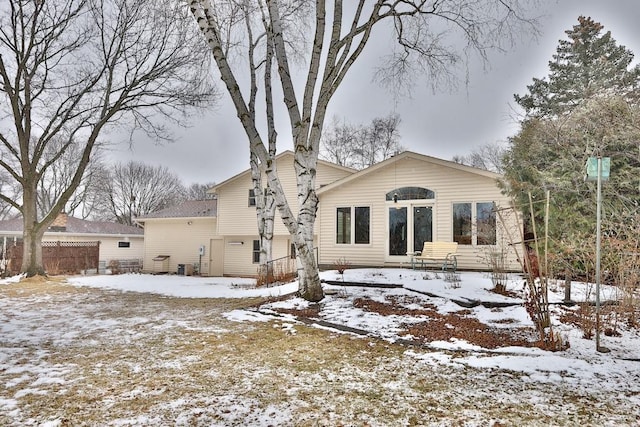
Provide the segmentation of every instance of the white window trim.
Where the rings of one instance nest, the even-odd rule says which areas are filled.
[[[352,246],[359,247],[367,247],[372,245],[372,215],[373,209],[371,205],[365,204],[359,204],[355,205],[337,205],[333,208],[336,215],[334,221],[334,228],[333,241],[335,246],[340,247]],[[369,243],[355,243],[355,225],[356,227],[355,212],[356,208],[369,208]],[[339,243],[336,241],[338,232],[337,225],[337,211],[342,208],[349,208],[350,210],[351,221],[350,228],[350,243]]]

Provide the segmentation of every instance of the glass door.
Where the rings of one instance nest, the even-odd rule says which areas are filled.
[[[424,243],[433,241],[433,207],[424,205],[395,205],[388,208],[388,244],[387,261],[408,261],[411,254],[417,251],[422,251]],[[406,259],[399,259],[400,256]]]
[[[432,224],[433,220],[432,215],[432,206],[413,206],[413,252],[422,251],[424,242],[432,242]]]
[[[407,207],[389,207],[388,239],[389,255],[392,256],[406,256],[407,250],[407,235],[408,237],[407,228],[408,224],[407,213]]]

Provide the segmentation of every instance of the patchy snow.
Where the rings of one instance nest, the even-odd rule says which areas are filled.
[[[350,269],[343,274],[333,271],[320,272],[323,281],[402,285],[404,288],[381,288],[349,287],[338,284],[325,285],[325,288],[348,294],[349,298],[327,296],[323,302],[323,317],[334,323],[368,331],[373,335],[392,341],[397,338],[402,325],[426,320],[417,317],[390,315],[384,316],[353,307],[352,298],[365,297],[381,301],[391,295],[425,296],[443,313],[467,309],[451,302],[509,303],[514,305],[491,310],[480,305],[470,309],[481,322],[498,327],[507,319],[510,325],[533,326],[532,322],[522,304],[525,300],[490,292],[493,285],[489,274],[480,272],[459,272],[459,283],[450,283],[439,273],[399,269]],[[463,341],[433,342],[431,347],[450,350],[482,351],[482,355],[455,358],[455,363],[477,367],[498,368],[521,372],[528,377],[537,374],[546,381],[553,379],[564,381],[575,379],[581,382],[593,382],[592,386],[599,386],[603,377],[617,378],[618,387],[629,387],[640,392],[640,363],[624,359],[640,358],[640,337],[637,331],[625,331],[621,337],[601,337],[601,344],[611,349],[611,354],[596,353],[594,341],[581,338],[582,332],[563,324],[559,331],[569,339],[571,347],[564,352],[552,353],[533,348],[512,347],[486,351]],[[276,297],[297,291],[297,282],[266,288],[250,288],[255,283],[252,279],[191,277],[168,275],[154,276],[135,274],[113,276],[80,276],[69,278],[69,282],[77,285],[137,292],[149,292],[174,297],[199,298],[215,298]],[[275,319],[264,314],[271,308],[285,308],[298,309],[308,307],[309,303],[297,297],[264,305],[260,313],[244,310],[233,310],[224,316],[235,321],[267,321]],[[574,301],[594,300],[594,286],[573,282],[572,295]],[[561,302],[564,297],[564,289],[552,282],[549,297],[550,302]],[[518,291],[523,290],[523,279],[513,274],[506,289]],[[601,286],[601,300],[615,298],[615,287]],[[508,356],[494,353],[509,352]],[[61,333],[57,340],[65,339]]]
[[[91,302],[79,300],[66,306],[62,317],[55,306],[45,304],[52,296],[43,292],[29,297],[30,303],[43,303],[38,310],[10,311],[7,299],[0,298],[0,383],[7,393],[0,394],[0,412],[17,417],[20,413],[19,400],[30,394],[34,400],[47,393],[41,387],[52,384],[63,388],[75,363],[55,363],[49,360],[49,347],[74,345],[80,337],[108,336],[118,345],[133,345],[138,338],[139,326],[151,324],[160,333],[169,332],[176,327],[198,329],[198,323],[189,319],[149,318],[144,312],[124,320],[104,314],[89,316]],[[418,298],[434,306],[440,314],[466,310],[481,322],[496,327],[501,325],[531,327],[532,323],[523,305],[523,297],[499,295],[490,291],[493,286],[489,274],[473,272],[460,272],[455,283],[445,281],[443,275],[402,269],[351,269],[342,275],[334,271],[321,272],[325,288],[332,291],[322,302],[322,318],[328,322],[365,331],[371,336],[390,342],[403,338],[402,325],[426,321],[422,316],[396,315],[384,316],[355,307],[352,300],[359,297],[384,302],[389,296]],[[594,341],[583,339],[581,331],[572,326],[554,321],[554,328],[570,341],[570,349],[560,352],[547,352],[537,348],[507,347],[490,350],[457,339],[431,342],[428,350],[409,348],[403,354],[418,364],[459,368],[468,367],[507,372],[519,376],[523,383],[545,384],[617,393],[628,399],[631,407],[640,408],[640,336],[637,330],[622,329],[619,337],[602,336],[601,344],[611,349],[610,353],[597,353]],[[217,298],[278,297],[294,293],[298,283],[255,289],[253,279],[192,277],[169,275],[163,276],[125,274],[121,275],[79,276],[67,278],[73,286],[156,294],[176,298]],[[291,298],[262,305],[259,310],[228,310],[223,317],[234,322],[273,322],[273,327],[295,336],[297,320],[293,316],[276,313],[275,309],[303,309],[313,306],[300,298]],[[206,405],[227,405],[229,421],[250,420],[253,425],[289,425],[291,415],[286,407],[276,406],[254,412],[256,405],[249,399],[218,395]],[[149,414],[113,421],[111,425],[150,425],[160,420]],[[593,286],[573,282],[573,301],[593,300]],[[403,285],[400,289],[340,285],[340,281]],[[506,288],[515,295],[522,295],[523,280],[513,275]],[[550,286],[550,302],[561,302],[565,295],[561,283]],[[158,362],[157,369],[166,372],[183,368],[181,362]],[[194,407],[182,412],[183,420],[176,419],[176,424],[186,424],[199,409]],[[49,419],[32,425],[54,426],[65,425],[65,419]],[[615,288],[603,286],[602,300],[615,298]],[[25,357],[22,350],[25,345],[36,345],[40,350]],[[143,390],[133,391],[123,399],[135,399]],[[501,304],[505,307],[488,308],[479,303]],[[179,399],[173,402],[176,408],[189,406]],[[181,360],[185,364],[198,363],[195,358]],[[129,366],[133,373],[139,373],[144,368]],[[113,405],[119,396],[112,396],[106,402]],[[471,308],[460,306],[460,302],[475,305]],[[11,389],[22,386],[19,392],[11,394]],[[16,283],[14,277],[0,283]],[[403,384],[399,382],[388,387],[401,388]],[[95,366],[103,370],[110,367]],[[66,327],[71,321],[73,328]],[[318,328],[331,327],[324,324]]]

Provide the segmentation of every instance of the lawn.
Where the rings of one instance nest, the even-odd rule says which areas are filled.
[[[113,425],[118,426],[176,425],[183,426],[314,426],[637,425],[640,421],[640,364],[637,360],[640,338],[636,330],[621,327],[621,337],[602,337],[611,354],[596,353],[593,341],[583,339],[574,324],[561,322],[569,309],[559,307],[553,325],[572,345],[567,351],[551,353],[531,346],[536,334],[521,304],[521,283],[514,279],[509,296],[491,294],[486,277],[479,273],[462,273],[456,287],[434,274],[416,273],[409,270],[355,270],[344,275],[346,280],[401,284],[403,288],[327,286],[331,293],[317,306],[288,295],[296,284],[261,290],[251,289],[251,280],[137,275],[11,280],[0,286],[0,425],[21,426]],[[324,272],[325,280],[343,280],[336,272]],[[485,307],[477,302],[501,303],[505,307]]]

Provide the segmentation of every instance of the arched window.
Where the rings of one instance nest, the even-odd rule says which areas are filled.
[[[425,188],[417,187],[402,187],[391,191],[386,194],[386,201],[410,200],[433,199],[435,198],[435,193],[431,190]]]

